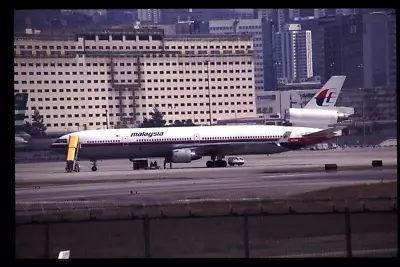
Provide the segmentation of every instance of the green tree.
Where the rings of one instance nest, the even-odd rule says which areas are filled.
[[[144,118],[143,121],[139,126],[141,128],[146,128],[153,127],[152,125],[152,121],[147,119],[148,118]]]
[[[163,117],[164,117],[162,113],[159,111],[157,107],[156,106],[151,114],[152,116],[151,120],[155,128],[156,127],[165,127],[166,121]]]
[[[185,126],[196,126],[196,124],[194,124],[194,122],[190,119],[188,119],[187,121],[186,119]]]
[[[155,108],[154,108],[153,112],[149,113],[151,114],[151,119],[144,118],[143,122],[141,123],[139,127],[142,128],[161,127],[165,127],[166,122],[167,121],[163,119],[164,115],[159,111],[157,107]]]
[[[184,123],[180,120],[175,120],[173,124],[170,126],[175,127],[180,127],[184,125]]]
[[[196,126],[191,119],[187,119],[189,120],[175,120],[173,124],[172,123],[171,127],[179,127],[192,126]]]
[[[25,132],[33,136],[45,135],[45,132],[47,129],[46,125],[44,124],[43,117],[39,112],[38,110],[35,110],[33,115],[32,118],[32,123],[28,122],[25,122],[24,129]]]
[[[127,124],[126,123],[122,123],[122,122],[118,124],[114,127],[116,129],[129,128]]]

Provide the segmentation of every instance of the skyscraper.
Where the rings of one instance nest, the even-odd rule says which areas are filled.
[[[138,17],[140,21],[147,21],[157,24],[161,22],[161,9],[138,9]]]
[[[323,83],[333,75],[347,75],[344,87],[354,87],[352,88],[387,86],[391,84],[390,80],[393,73],[395,58],[395,26],[390,21],[390,17],[384,12],[375,12],[367,14],[362,14],[324,18],[320,19],[319,24],[320,30],[319,34],[320,42],[319,53],[321,77]]]
[[[301,31],[301,24],[286,24],[283,31],[276,33],[276,47],[277,75],[278,78],[285,78],[293,80],[308,78],[313,77],[312,50],[312,38],[311,31]]]

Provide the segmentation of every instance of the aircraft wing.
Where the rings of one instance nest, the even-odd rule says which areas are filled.
[[[349,126],[334,126],[336,127],[329,128],[316,132],[303,135],[303,137],[307,138],[322,137],[331,137],[336,136],[335,132],[342,130],[348,127]]]
[[[292,132],[288,131],[283,134],[281,138],[277,141],[267,141],[253,142],[250,144],[245,142],[243,143],[233,142],[229,142],[209,144],[200,144],[202,143],[194,144],[185,144],[177,145],[173,148],[177,149],[181,149],[185,148],[197,151],[201,154],[204,153],[208,153],[217,151],[226,154],[234,153],[236,150],[240,150],[251,147],[255,146],[259,147],[260,146],[268,147],[269,146],[280,146],[280,143],[288,142],[288,140]]]
[[[192,150],[197,152],[200,154],[208,154],[214,152],[219,152],[226,155],[233,154],[234,154],[236,150],[250,149],[251,147],[258,146],[256,147],[265,146],[263,147],[272,146],[277,146],[277,142],[263,142],[259,141],[261,142],[252,142],[251,144],[247,143],[227,142],[222,143],[204,144],[199,143],[197,144],[182,144],[174,146],[174,149],[182,149],[184,148]]]

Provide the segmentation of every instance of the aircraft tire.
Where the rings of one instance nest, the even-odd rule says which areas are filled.
[[[213,161],[207,161],[206,163],[206,167],[209,168],[214,167],[214,165]]]
[[[97,171],[97,167],[94,166],[90,169],[94,172]]]

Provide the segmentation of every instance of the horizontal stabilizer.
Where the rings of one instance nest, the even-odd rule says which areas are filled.
[[[307,138],[322,137],[331,137],[336,136],[335,132],[340,131],[348,127],[349,126],[336,126],[331,128],[330,128],[316,132],[303,135],[303,137]]]

